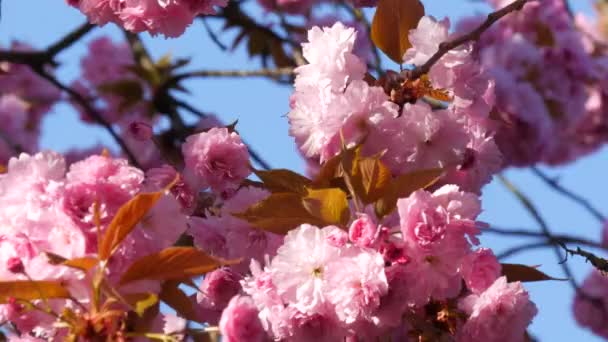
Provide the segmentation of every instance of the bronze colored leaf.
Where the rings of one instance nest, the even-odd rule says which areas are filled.
[[[360,184],[355,185],[358,197],[366,204],[369,204],[374,202],[382,197],[391,181],[392,176],[390,171],[379,158],[363,158],[356,164],[356,173],[361,177],[357,177]]]
[[[349,218],[349,205],[346,193],[340,189],[336,188],[330,188],[326,189],[309,189],[306,197],[302,200],[305,208],[314,216],[322,220],[325,225],[347,225]]]
[[[140,193],[120,208],[108,227],[99,245],[99,249],[98,253],[101,260],[107,260],[123,240],[135,227],[144,217],[148,212],[158,201],[163,196],[163,192],[156,192],[152,193]]]
[[[188,320],[204,323],[197,315],[192,302],[188,296],[179,288],[180,281],[168,281],[163,284],[160,295],[160,299],[170,307],[176,311],[178,315]]]
[[[56,254],[47,252],[46,255],[50,264],[55,265],[60,265],[69,267],[81,270],[87,272],[94,267],[100,263],[98,259],[94,257],[84,257],[71,259],[67,259],[63,257]]]
[[[143,257],[133,262],[126,272],[121,276],[120,285],[139,280],[169,280],[202,275],[222,265],[234,264],[237,261],[225,261],[211,257],[202,251],[192,247],[169,247],[157,253]]]
[[[255,173],[262,181],[267,189],[273,192],[291,192],[301,194],[306,194],[306,188],[310,186],[312,182],[311,180],[301,175],[286,169],[276,169],[267,171],[256,170]]]
[[[555,278],[547,275],[536,268],[538,267],[534,267],[518,264],[501,264],[502,268],[502,274],[507,277],[507,282],[530,282],[552,280],[560,280],[564,281],[568,279]]]
[[[139,317],[143,317],[147,310],[154,307],[158,303],[159,299],[157,295],[153,293],[145,292],[147,293],[138,293],[128,294],[123,297],[131,306],[133,310]]]
[[[391,213],[395,209],[398,199],[407,197],[416,190],[428,188],[437,182],[441,177],[443,173],[443,169],[429,169],[414,172],[398,176],[391,181],[384,196],[375,203],[375,211],[378,217],[383,217]]]
[[[244,220],[248,222],[253,226],[259,229],[278,234],[285,234],[290,230],[304,223],[316,225],[323,225],[323,221],[313,215],[304,207],[301,195],[294,193],[273,193],[272,195],[248,208],[245,212],[239,213],[233,213],[233,216]]]
[[[70,294],[61,281],[2,281],[0,284],[0,304],[6,304],[12,298],[29,301],[30,300],[44,299],[61,298],[69,298]]]
[[[411,46],[409,39],[409,31],[417,27],[418,23],[425,13],[423,4],[418,0],[379,0],[377,8],[372,23],[371,38],[375,45],[379,48],[389,57],[398,64],[402,63],[404,54]]]

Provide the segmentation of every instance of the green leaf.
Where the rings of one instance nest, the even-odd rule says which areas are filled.
[[[559,280],[564,281],[568,279],[555,278],[547,275],[543,272],[539,271],[537,267],[533,267],[519,264],[501,264],[502,268],[502,274],[507,277],[507,282],[530,282],[552,280]]]
[[[371,32],[371,38],[375,45],[379,48],[389,57],[398,64],[402,64],[404,54],[411,46],[409,39],[409,31],[417,27],[418,23],[425,13],[423,4],[418,0],[379,0],[377,7],[376,12],[373,18]]]

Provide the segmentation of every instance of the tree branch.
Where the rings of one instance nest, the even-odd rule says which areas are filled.
[[[503,175],[499,173],[498,178],[509,191],[519,200],[522,205],[532,216],[539,226],[543,235],[549,240],[551,241],[553,235],[548,225],[536,207],[530,199]],[[560,241],[556,241],[552,248],[557,258],[560,262],[563,271],[573,288],[579,293],[580,289],[569,266],[564,262],[564,258],[562,255],[560,247],[567,251],[566,245]]]
[[[532,166],[531,169],[533,173],[543,181],[550,187],[555,191],[570,199],[584,208],[602,224],[606,222],[606,217],[587,200],[581,196],[562,186],[559,183],[556,178],[551,178],[536,167]]]
[[[46,50],[40,51],[20,51],[0,50],[0,61],[3,61],[20,64],[26,64],[35,67],[40,67],[46,64],[57,66],[57,64],[54,60],[55,56],[76,42],[85,35],[92,30],[96,26],[86,23],[81,25],[77,28],[58,41],[51,45]]]
[[[487,30],[496,22],[505,16],[512,12],[518,11],[522,9],[526,3],[534,0],[517,0],[512,3],[499,10],[488,14],[485,21],[472,31],[454,39],[444,42],[440,44],[436,53],[430,57],[428,61],[410,71],[408,78],[411,80],[415,80],[428,73],[433,65],[438,62],[441,58],[451,50],[456,48],[468,42],[479,40],[482,34]]]
[[[283,67],[285,68],[249,70],[202,70],[184,73],[175,75],[172,79],[173,82],[177,82],[184,79],[188,78],[205,77],[209,78],[214,77],[268,77],[275,78],[294,75],[294,68],[290,67]]]
[[[74,90],[60,82],[60,81],[51,75],[42,68],[32,68],[37,74],[48,81],[59,89],[67,93],[70,97],[81,105],[94,120],[104,127],[119,145],[128,158],[130,162],[133,166],[139,167],[139,164],[133,153],[107,120],[95,109],[90,104],[83,96]]]

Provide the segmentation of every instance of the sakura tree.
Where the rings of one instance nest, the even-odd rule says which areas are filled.
[[[3,337],[10,341],[455,341],[535,341],[530,324],[545,308],[536,306],[524,283],[542,281],[545,287],[572,287],[575,297],[555,299],[572,302],[573,320],[602,338],[608,338],[608,261],[601,256],[608,246],[604,215],[584,197],[544,172],[545,168],[572,164],[602,148],[608,138],[608,3],[598,0],[594,19],[575,12],[564,0],[487,0],[488,15],[472,12],[457,21],[432,16],[424,7],[430,0],[69,0],[55,4],[80,13],[85,23],[40,49],[18,39],[0,51],[0,226],[0,314]],[[274,152],[253,149],[255,142],[245,141],[238,121],[229,122],[195,105],[188,88],[192,79],[235,78],[237,83],[261,76],[292,95],[273,100],[290,106],[283,118],[296,151],[306,163],[306,172],[271,167],[264,157]],[[577,234],[555,234],[535,198],[506,178],[506,170],[530,169],[549,189],[597,218],[599,242]],[[240,69],[227,61],[222,69],[199,68],[194,62],[150,49],[149,41],[180,38],[194,30],[206,32],[214,45],[201,47],[202,62],[210,47],[228,54],[244,47],[259,67]],[[66,107],[76,112],[85,129],[103,129],[111,139],[110,143],[61,151],[47,150],[40,140],[52,111]],[[479,218],[485,202],[482,190],[494,179],[501,182],[535,221],[537,227],[512,229]],[[549,276],[532,260],[527,264],[501,262],[506,257],[539,247],[552,250],[564,275]],[[497,246],[479,239],[490,234],[525,238],[522,244],[496,254]],[[587,260],[594,268],[583,282],[575,277],[571,265]],[[80,45],[87,48],[80,60],[62,60],[61,54]],[[87,37],[106,26],[122,31],[121,40],[106,36]],[[69,82],[59,76],[68,64],[78,72]]]

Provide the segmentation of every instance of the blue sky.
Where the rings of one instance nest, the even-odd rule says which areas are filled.
[[[294,143],[287,133],[287,121],[284,115],[288,110],[288,98],[291,92],[290,87],[281,87],[262,79],[198,79],[185,84],[193,93],[187,100],[205,111],[215,113],[228,122],[239,119],[239,132],[274,166],[302,171],[303,164],[295,151]],[[64,0],[3,0],[0,27],[0,44],[5,45],[15,38],[37,47],[44,47],[83,22],[84,18],[80,13],[66,5]],[[572,290],[566,282],[543,282],[526,285],[540,310],[531,328],[532,333],[543,341],[561,341],[568,340],[601,341],[576,325],[571,314]],[[600,235],[600,225],[584,211],[554,193],[526,170],[509,170],[506,175],[534,199],[554,231],[597,239]],[[192,67],[198,69],[254,69],[259,66],[257,61],[249,61],[242,49],[233,54],[223,53],[211,42],[201,25],[196,23],[179,39],[168,40],[146,36],[145,41],[149,49],[158,57],[170,51],[174,56],[192,57]],[[99,142],[106,143],[110,141],[104,130],[80,124],[75,113],[67,105],[59,104],[44,122],[43,147],[61,151],[73,146],[86,147]],[[608,208],[604,194],[608,188],[605,176],[608,169],[608,149],[604,149],[567,167],[546,170],[549,174],[561,176],[563,184],[576,190],[608,213]],[[504,188],[496,180],[483,190],[483,220],[501,227],[515,227],[537,230],[535,223]],[[486,10],[485,6],[477,2],[466,0],[423,0],[429,14],[439,18],[446,16],[455,19],[462,16]],[[561,269],[549,249],[522,254],[512,258],[508,262],[541,265],[542,271],[555,276],[562,276]],[[63,81],[71,81],[78,75],[79,59],[86,51],[85,44],[79,44],[58,56],[62,66],[58,74]],[[499,252],[521,241],[517,239],[484,235],[481,242]],[[579,281],[586,275],[590,268],[583,260],[574,258],[568,261]],[[87,36],[85,42],[101,35],[109,35],[120,40],[122,36],[116,28],[109,25]],[[591,3],[587,0],[571,1],[574,8],[592,15]]]

